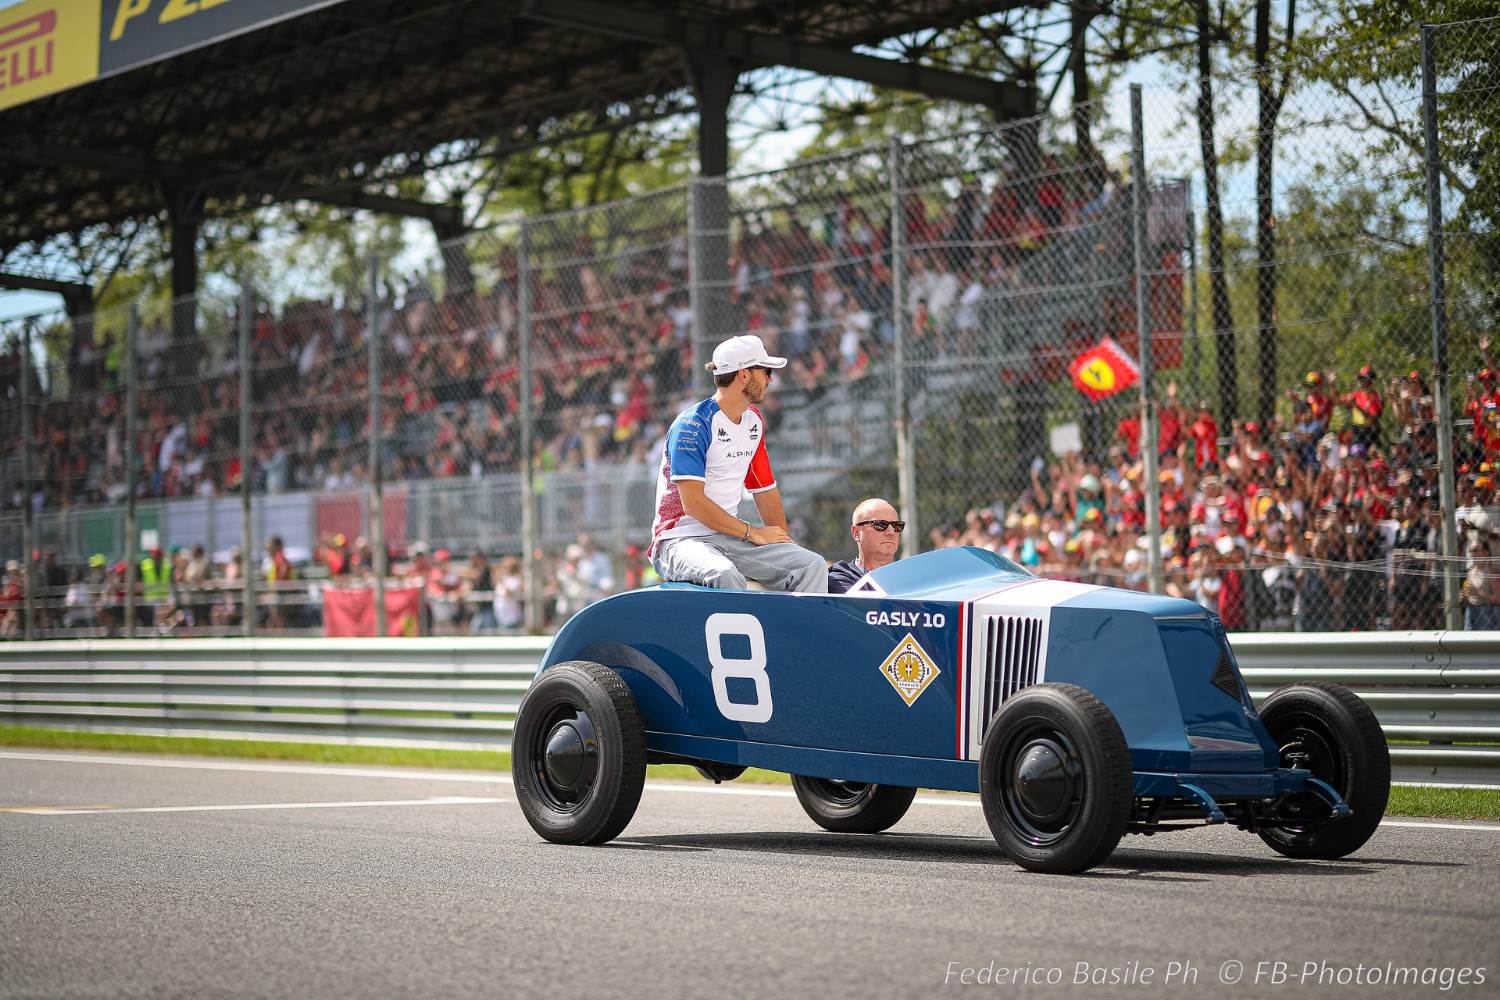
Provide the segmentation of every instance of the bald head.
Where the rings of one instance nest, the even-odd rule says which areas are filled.
[[[858,562],[866,570],[878,569],[894,561],[900,544],[900,535],[889,522],[897,521],[899,516],[893,505],[882,498],[869,498],[857,505],[851,518],[851,533],[858,550]],[[876,530],[875,526],[867,523],[873,520],[887,522],[885,531]]]
[[[895,520],[898,515],[893,505],[882,498],[869,498],[857,505],[851,517],[851,524],[870,519],[878,519]]]

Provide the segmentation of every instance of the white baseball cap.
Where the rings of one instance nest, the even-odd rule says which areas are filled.
[[[761,339],[752,335],[733,337],[719,344],[714,351],[711,370],[714,375],[721,375],[753,367],[779,369],[787,366],[787,358],[770,356]]]

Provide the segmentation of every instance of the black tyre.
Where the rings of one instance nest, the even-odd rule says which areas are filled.
[[[833,832],[877,833],[890,828],[904,816],[914,799],[916,788],[842,781],[793,775],[792,783],[799,802],[812,820],[820,826]]]
[[[597,663],[570,660],[543,671],[522,701],[515,723],[512,750],[512,768],[517,799],[530,826],[545,840],[567,844],[602,844],[614,838],[627,826],[640,800],[645,781],[646,757],[644,730],[633,695],[618,673]]]
[[[1353,814],[1343,819],[1329,820],[1330,810],[1326,803],[1311,792],[1291,796],[1278,805],[1281,816],[1304,817],[1305,821],[1265,826],[1257,831],[1264,842],[1280,854],[1301,859],[1338,859],[1363,846],[1381,823],[1388,799],[1391,776],[1389,752],[1383,731],[1370,707],[1353,692],[1335,683],[1311,682],[1285,686],[1274,691],[1259,710],[1263,723],[1281,750],[1281,766],[1305,768],[1335,789],[1349,806]]]
[[[1103,702],[1086,690],[1071,684],[1045,683],[1028,687],[1007,700],[993,719],[984,739],[980,764],[980,794],[985,817],[1002,851],[1022,868],[1043,873],[1078,873],[1097,865],[1112,853],[1126,830],[1133,798],[1133,776],[1127,744],[1117,720]]]

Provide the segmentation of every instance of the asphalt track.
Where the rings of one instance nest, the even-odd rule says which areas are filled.
[[[1193,996],[1500,996],[1500,824],[1389,821],[1359,855],[1339,863],[1301,863],[1278,857],[1251,835],[1218,828],[1127,840],[1106,865],[1080,877],[1040,876],[1021,871],[998,854],[974,797],[925,795],[893,832],[875,837],[828,834],[810,824],[786,788],[653,782],[624,838],[605,848],[565,848],[538,840],[499,775],[14,750],[0,752],[0,998],[479,998],[736,997]]]

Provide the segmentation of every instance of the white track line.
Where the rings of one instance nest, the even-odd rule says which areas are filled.
[[[290,773],[490,784],[512,782],[509,774],[473,774],[408,770],[388,770],[350,766],[237,763],[233,762],[172,760],[0,751],[0,759],[36,760],[40,761],[272,773]],[[647,781],[645,788],[650,791],[676,793],[785,798],[795,797],[791,789],[749,785],[740,786]],[[1465,830],[1500,833],[1500,824],[1466,823],[1431,820],[1384,819],[1382,826]],[[982,805],[976,796],[956,795],[950,796],[919,796],[914,800],[917,804],[977,808]]]
[[[55,754],[0,751],[0,759],[12,759],[150,767],[266,773],[331,775],[347,777],[356,776],[489,784],[510,782],[510,775],[498,772],[492,774],[463,774],[447,772],[424,772],[413,769],[381,769],[346,766],[280,764],[218,761],[199,761]]]
[[[1500,826],[1447,821],[1390,819],[1382,819],[1381,826],[1439,829],[1473,830],[1491,832],[1500,832]]]
[[[506,801],[499,798],[454,796],[407,800],[386,800],[272,803],[146,807],[125,807],[101,806],[80,808],[58,807],[20,807],[0,808],[0,812],[40,815],[81,815],[135,813],[171,813],[264,810],[344,808],[473,804],[491,804]]]

